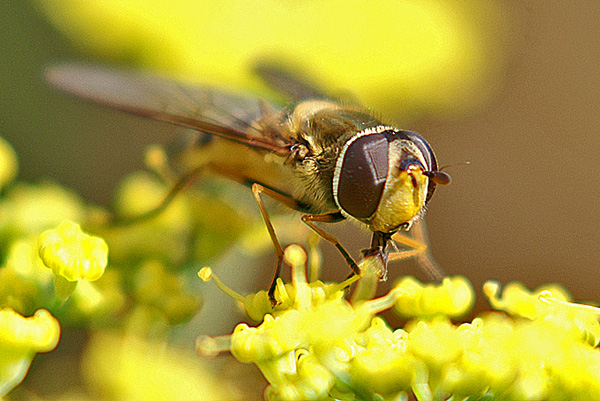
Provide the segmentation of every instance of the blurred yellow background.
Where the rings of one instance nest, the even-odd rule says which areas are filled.
[[[452,186],[439,188],[426,214],[432,250],[440,265],[450,274],[465,274],[479,289],[484,279],[519,280],[531,287],[548,282],[561,282],[580,301],[599,301],[600,225],[600,107],[600,24],[600,2],[588,1],[573,3],[524,1],[488,4],[482,13],[475,5],[461,12],[455,5],[444,12],[443,2],[438,2],[434,12],[423,14],[444,25],[434,35],[459,35],[448,42],[461,57],[474,57],[458,67],[447,60],[428,71],[417,70],[427,64],[405,63],[390,87],[403,89],[391,95],[381,80],[377,64],[368,78],[380,86],[369,91],[357,74],[365,69],[334,68],[339,60],[333,52],[330,59],[302,57],[298,64],[319,75],[317,79],[343,89],[356,90],[359,98],[397,121],[401,127],[421,133],[434,147],[441,165],[469,161],[471,166],[458,166],[448,170],[453,176]],[[152,142],[168,143],[176,131],[172,127],[124,115],[70,99],[48,88],[42,77],[43,68],[50,63],[67,60],[94,60],[85,46],[86,36],[70,41],[56,30],[33,3],[13,0],[0,1],[0,55],[0,134],[13,144],[22,162],[20,179],[35,181],[49,177],[75,189],[89,200],[107,204],[119,178],[142,165],[144,146]],[[368,235],[349,238],[347,225],[332,230],[355,250],[366,247]],[[203,65],[187,62],[180,69],[162,66],[167,72],[180,76],[191,70],[199,72],[189,79],[200,81]],[[154,62],[126,52],[117,58],[120,62],[131,60],[160,70],[164,57]],[[392,277],[406,273],[421,274],[409,266],[392,267]],[[342,270],[346,267],[333,251],[327,265],[339,264]],[[166,40],[158,41],[159,51],[172,51]],[[208,80],[219,80],[219,66],[207,75]],[[417,100],[420,78],[427,96]],[[395,103],[386,108],[377,99],[393,98]],[[417,51],[417,47],[398,43],[401,51]],[[303,43],[303,53],[311,51],[309,39]],[[405,100],[406,93],[416,96],[413,104]],[[224,72],[241,70],[240,62]],[[241,84],[233,78],[224,85],[233,86]],[[223,63],[224,55],[214,56],[214,62]],[[154,37],[144,37],[150,50]],[[427,47],[417,55],[427,60]],[[377,42],[376,32],[368,31],[372,41]],[[409,2],[410,7],[420,10],[418,2]],[[200,44],[184,43],[191,50]],[[383,59],[380,55],[367,55],[374,60]],[[442,92],[449,100],[433,96]],[[341,278],[344,273],[333,273],[332,277]],[[451,27],[464,27],[458,34]],[[471,100],[466,107],[462,101],[465,97]],[[287,49],[287,57],[293,57],[293,50]],[[386,29],[394,28],[386,18]],[[105,49],[96,50],[99,58]],[[375,26],[371,20],[365,29]],[[461,43],[467,37],[474,41]]]

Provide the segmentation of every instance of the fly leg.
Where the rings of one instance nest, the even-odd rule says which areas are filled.
[[[277,201],[278,201],[291,208],[297,210],[301,208],[300,204],[294,198],[275,191],[258,183],[252,183],[252,191],[259,207],[262,216],[268,231],[275,250],[276,258],[276,268],[268,293],[269,298],[273,305],[277,304],[274,294],[275,292],[277,281],[280,275],[284,253],[276,234],[260,195],[264,194]]]
[[[401,234],[397,232],[391,237],[395,242],[411,248],[406,250],[391,252],[388,256],[388,261],[398,260],[402,260],[417,256],[427,251],[428,245],[404,234]]]
[[[307,225],[315,232],[323,238],[335,246],[342,255],[352,270],[354,274],[360,275],[360,270],[355,261],[335,237],[320,228],[314,224],[315,222],[332,223],[341,221],[345,218],[338,212],[332,212],[334,213],[318,214],[307,214],[302,216],[302,221]]]
[[[252,186],[252,190],[257,202],[274,246],[277,259],[275,273],[268,293],[271,301],[275,304],[274,294],[277,278],[279,278],[283,257],[283,251],[259,194],[263,193],[270,197],[295,210],[302,210],[302,206],[298,201],[291,197],[273,190],[255,182]],[[354,260],[336,238],[315,225],[314,222],[332,223],[341,221],[345,218],[338,212],[334,213],[320,214],[306,214],[302,216],[302,221],[321,237],[334,245],[340,252],[350,267],[352,268],[353,274],[360,274],[360,269]]]
[[[277,280],[280,275],[284,253],[276,234],[267,211],[263,203],[260,195],[264,194],[294,210],[303,210],[302,204],[291,196],[281,192],[276,191],[260,183],[238,171],[230,170],[214,164],[207,164],[208,169],[222,176],[229,178],[242,184],[251,187],[254,196],[257,203],[273,244],[276,256],[276,266],[275,271],[268,293],[271,303],[275,306],[277,302],[274,296]]]
[[[413,257],[417,257],[418,260],[421,267],[433,281],[441,282],[446,275],[433,258],[427,244],[428,240],[425,227],[423,221],[418,221],[413,225],[414,239],[408,236],[397,232],[391,238],[396,242],[409,247],[412,249],[390,253],[388,257],[388,261],[397,260],[401,260]]]

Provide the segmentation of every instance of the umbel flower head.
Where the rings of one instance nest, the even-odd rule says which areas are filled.
[[[286,259],[292,266],[292,284],[278,283],[277,296],[282,302],[268,313],[256,328],[240,323],[230,336],[200,337],[197,344],[200,354],[213,355],[226,350],[242,362],[256,364],[270,384],[265,395],[270,400],[405,400],[412,396],[421,401],[446,400],[555,400],[600,400],[600,352],[596,347],[599,338],[598,309],[567,302],[568,295],[556,286],[531,292],[519,285],[510,284],[502,295],[496,282],[486,283],[485,291],[493,306],[506,312],[489,312],[464,324],[453,324],[450,317],[464,315],[472,305],[473,291],[464,277],[447,278],[439,285],[424,285],[413,279],[402,279],[387,295],[372,299],[352,297],[348,300],[342,286],[307,281],[304,268],[306,259],[297,245],[286,250]],[[402,328],[393,329],[377,314],[389,307],[413,318]],[[255,319],[258,313],[247,309],[257,304],[247,301],[263,297],[262,292],[253,296],[243,297],[226,288]],[[359,280],[357,286],[372,285],[364,282],[370,280],[368,274]],[[201,275],[207,280],[211,273],[204,267]],[[354,292],[366,293],[358,287]]]

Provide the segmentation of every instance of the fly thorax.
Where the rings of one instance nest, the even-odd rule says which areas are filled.
[[[297,135],[300,133],[305,133],[311,130],[309,126],[313,120],[314,116],[317,114],[327,110],[336,110],[340,108],[340,106],[334,102],[323,100],[311,100],[302,102],[296,105],[293,112],[289,117],[287,122],[288,126],[288,131]],[[305,139],[310,141],[311,137],[305,137]]]

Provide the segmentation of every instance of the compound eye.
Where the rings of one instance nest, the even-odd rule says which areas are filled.
[[[419,135],[410,131],[401,131],[402,134],[413,142],[418,147],[422,154],[426,165],[423,167],[428,171],[437,171],[437,161],[434,153],[428,142]],[[448,177],[438,176],[429,176],[430,179],[425,203],[428,203],[434,192],[437,184],[444,184],[446,180],[449,183],[449,176],[446,174],[444,175]]]
[[[337,180],[337,184],[334,188],[336,202],[341,209],[355,218],[362,219],[370,217],[376,210],[383,192],[388,172],[388,140],[385,135],[380,133],[361,136],[350,143],[342,154],[341,167],[338,163],[333,181]]]
[[[427,165],[424,166],[425,170],[437,170],[437,162],[433,151],[428,143],[419,135],[411,131],[401,131],[406,137],[412,141],[412,142],[421,152]]]

